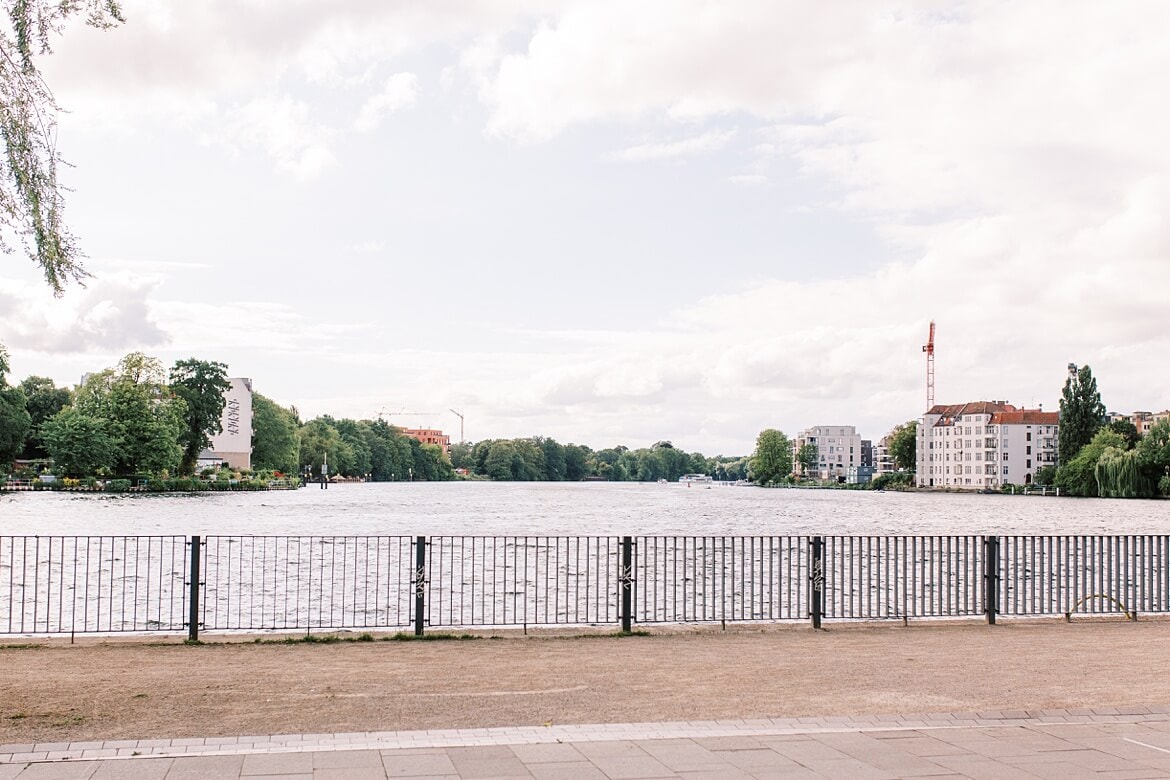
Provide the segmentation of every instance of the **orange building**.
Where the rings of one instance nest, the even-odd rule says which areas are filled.
[[[445,454],[450,455],[450,437],[437,429],[414,429],[404,428],[400,430],[403,435],[413,438],[424,444],[432,444],[440,446]]]

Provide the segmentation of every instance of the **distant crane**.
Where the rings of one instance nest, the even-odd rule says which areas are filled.
[[[460,412],[453,409],[449,409],[450,412],[455,415],[460,419],[460,444],[463,444],[465,440],[464,437],[464,414]]]
[[[927,355],[926,381],[926,385],[927,413],[934,407],[935,388],[935,323],[932,319],[929,328],[929,336],[927,344],[922,347],[922,351]]]
[[[432,412],[407,411],[401,408],[399,411],[387,411],[385,407],[376,415],[380,419],[396,416],[436,417],[438,413]]]

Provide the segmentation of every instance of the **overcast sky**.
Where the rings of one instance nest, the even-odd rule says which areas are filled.
[[[937,401],[998,400],[1055,410],[1069,361],[1091,365],[1110,411],[1159,410],[1170,405],[1170,107],[1164,82],[1170,70],[1170,3],[1162,2],[654,2],[387,2],[383,0],[124,0],[127,23],[111,32],[70,27],[43,68],[62,106],[58,148],[71,164],[67,217],[82,241],[94,280],[54,301],[32,263],[18,255],[0,258],[0,339],[11,351],[13,380],[38,373],[66,385],[136,349],[158,357],[216,359],[304,418],[408,411],[390,422],[460,430],[451,408],[465,412],[467,439],[544,435],[594,446],[647,446],[660,439],[709,454],[749,454],[760,429],[851,423],[873,440],[925,410],[925,342],[930,319],[937,320]]]

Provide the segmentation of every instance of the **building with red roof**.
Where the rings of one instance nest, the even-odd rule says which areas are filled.
[[[919,487],[976,490],[998,489],[1005,484],[1033,485],[1038,469],[1056,464],[1059,413],[1036,409],[1020,409],[1004,401],[979,401],[953,405],[936,405],[926,413],[918,429],[916,481]]]

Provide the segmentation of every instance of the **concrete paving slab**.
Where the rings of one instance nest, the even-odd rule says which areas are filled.
[[[382,754],[382,762],[387,778],[412,777],[428,777],[457,775],[457,771],[449,755],[444,751],[438,751],[423,753],[418,753],[411,751],[402,751],[403,756],[392,752]]]
[[[91,776],[90,780],[164,780],[172,765],[174,760],[169,758],[147,760],[137,760],[101,762],[97,771]]]

